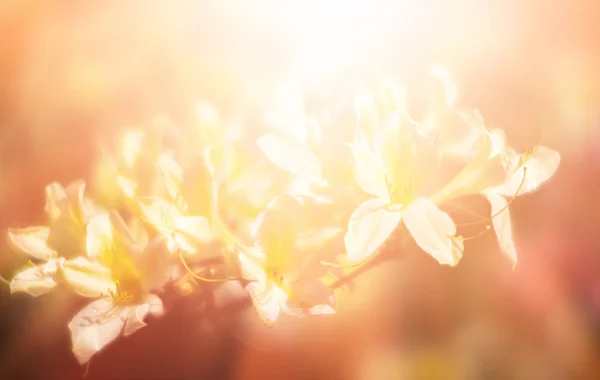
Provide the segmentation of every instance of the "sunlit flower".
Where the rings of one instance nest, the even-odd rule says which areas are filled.
[[[30,256],[40,264],[34,264],[31,260],[29,266],[15,275],[11,282],[11,292],[25,292],[37,297],[51,290],[57,285],[56,272],[65,260],[69,260],[81,255],[85,255],[86,226],[89,217],[98,211],[83,195],[85,186],[82,181],[71,183],[66,189],[56,182],[46,186],[46,201],[45,210],[49,218],[49,226],[37,226],[18,229],[9,229],[8,234],[9,240],[14,247]]]
[[[298,281],[304,269],[310,263],[312,256],[298,250],[297,244],[301,238],[302,232],[307,227],[303,224],[302,217],[303,210],[300,201],[292,196],[284,195],[275,198],[259,218],[254,234],[255,246],[244,248],[238,255],[243,278],[250,281],[246,288],[250,295],[257,311],[267,325],[274,325],[281,312],[295,316],[314,314],[331,314],[336,313],[330,304],[324,303],[317,303],[309,302],[307,298],[300,298],[297,291],[297,286],[302,286]],[[315,252],[318,246],[334,236],[338,231],[332,233],[316,235],[319,241],[313,248],[311,252]]]
[[[156,229],[158,233],[167,238],[169,248],[173,253],[180,249],[189,253],[195,253],[199,245],[208,243],[214,240],[214,234],[208,218],[203,216],[194,216],[186,215],[186,210],[185,205],[178,207],[158,197],[141,197],[135,199],[137,205],[142,218]]]
[[[514,266],[517,262],[517,253],[512,234],[512,228],[508,202],[506,198],[528,193],[536,190],[554,174],[560,163],[560,153],[545,146],[538,146],[532,153],[521,156],[508,147],[504,153],[507,174],[505,183],[483,190],[483,194],[491,204],[491,218],[498,240],[501,249]]]
[[[169,279],[169,255],[163,238],[154,239],[146,247],[138,246],[125,226],[118,219],[110,218],[108,214],[102,214],[93,218],[88,225],[87,244],[89,259],[82,258],[77,262],[66,263],[61,274],[67,284],[80,294],[98,298],[78,312],[68,325],[71,332],[73,353],[81,364],[86,363],[92,356],[121,335],[128,336],[146,325],[144,321],[148,314],[158,316],[163,314],[162,301],[152,291],[160,287]]]
[[[470,150],[476,154],[463,169],[442,189],[434,196],[441,202],[460,196],[482,193],[491,204],[491,218],[482,222],[491,221],[498,239],[502,251],[514,266],[517,261],[517,254],[515,244],[513,240],[509,207],[509,203],[505,197],[513,197],[536,190],[554,174],[560,162],[560,155],[557,151],[542,145],[537,146],[531,153],[519,154],[506,145],[504,133],[500,129],[486,130],[482,117],[477,113],[470,113],[466,118],[475,132],[479,135],[478,144],[479,148]],[[455,156],[466,159],[473,156],[467,150]]]
[[[311,197],[325,204],[332,201],[319,195],[312,191],[312,187],[324,187],[328,185],[323,175],[323,165],[316,148],[321,132],[317,120],[313,117],[304,117],[296,130],[296,135],[282,136],[272,133],[266,133],[257,140],[257,144],[270,162],[293,176],[286,190],[291,194],[302,196]]]
[[[455,237],[456,227],[449,215],[439,209],[429,197],[431,195],[426,182],[431,176],[435,176],[440,167],[440,160],[436,135],[423,133],[418,125],[404,112],[398,111],[389,115],[382,123],[381,127],[374,135],[372,141],[361,139],[351,146],[355,158],[354,169],[355,178],[359,186],[373,197],[362,203],[351,215],[345,240],[348,261],[361,261],[373,254],[397,227],[401,220],[420,247],[442,264],[456,265],[462,256],[463,244],[460,238]]]

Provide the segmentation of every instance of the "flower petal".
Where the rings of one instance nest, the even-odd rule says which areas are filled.
[[[128,336],[134,333],[147,325],[144,321],[146,317],[149,312],[149,305],[146,303],[139,305],[135,306],[131,306],[128,308],[127,319],[123,331],[123,336]]]
[[[523,167],[516,171],[505,184],[494,188],[492,191],[499,194],[507,196],[514,196],[519,189],[518,194],[524,194],[536,190],[554,174],[560,164],[561,158],[560,153],[554,150],[544,146],[540,146],[530,158],[526,161],[524,167],[528,168],[525,174]]]
[[[55,255],[55,251],[49,248],[47,244],[47,241],[50,231],[49,227],[43,227],[40,226],[36,227],[31,227],[20,229],[8,229],[8,235],[10,242],[20,250],[37,259],[46,261]]]
[[[177,244],[183,249],[188,252],[193,253],[196,251],[195,246],[213,241],[215,237],[208,218],[201,216],[183,216],[176,219],[175,224],[175,239]]]
[[[149,313],[154,316],[159,317],[163,315],[164,313],[164,307],[161,299],[157,296],[153,294],[149,294],[147,299],[146,302],[149,306]]]
[[[419,246],[433,257],[441,264],[445,264],[454,266],[458,263],[462,256],[463,250],[463,245],[461,240],[450,238],[456,234],[456,227],[449,215],[442,211],[432,202],[425,198],[417,198],[408,206],[402,212],[402,217],[405,225]]]
[[[163,153],[158,157],[157,167],[162,180],[162,185],[172,201],[176,201],[180,194],[180,189],[183,182],[184,173],[182,168],[172,155],[168,153]]]
[[[281,305],[286,304],[287,296],[282,289],[274,285],[267,288],[256,282],[251,282],[245,287],[251,297],[255,308],[263,321],[269,327],[273,326],[279,317],[281,310]]]
[[[510,212],[507,206],[508,204],[504,196],[489,192],[484,193],[491,205],[491,213],[493,217],[492,221],[498,241],[500,247],[503,253],[510,261],[514,267],[517,263],[517,256],[516,247],[513,239]]]
[[[138,209],[141,214],[142,218],[158,231],[161,234],[168,236],[172,233],[177,219],[181,216],[179,210],[173,205],[165,200],[154,196],[149,197],[139,197],[135,198]]]
[[[353,171],[355,180],[362,190],[371,195],[382,198],[388,196],[387,179],[387,171],[373,151],[369,147],[365,141],[354,144],[348,144],[353,153],[354,159]]]
[[[116,287],[111,275],[110,269],[99,263],[91,261],[83,257],[79,257],[74,259],[65,261],[62,265],[60,272],[64,282],[71,287],[73,291],[82,296],[87,297],[100,297],[116,291]]]
[[[152,239],[141,254],[134,269],[139,273],[142,284],[146,290],[150,290],[155,289],[161,286],[169,279],[171,254],[167,245],[167,239],[157,235],[154,239]]]
[[[366,201],[359,205],[351,215],[344,241],[347,253],[347,260],[354,262],[363,260],[374,253],[386,240],[390,236],[397,226],[401,219],[401,213],[389,211],[383,208],[388,203],[386,199],[375,198]]]
[[[86,248],[88,257],[98,260],[109,265],[107,261],[110,258],[106,257],[106,251],[108,246],[112,245],[113,241],[113,235],[111,222],[108,214],[104,213],[91,218],[86,228]]]
[[[10,286],[11,293],[20,292],[24,292],[36,297],[51,291],[57,284],[50,273],[45,273],[43,266],[36,266],[25,269],[17,274],[12,280]]]
[[[89,304],[74,316],[68,326],[71,332],[72,350],[80,365],[88,362],[91,357],[119,337],[124,327],[128,312],[128,308],[115,306],[110,300],[104,299],[99,299]]]
[[[45,189],[46,201],[44,210],[49,216],[51,220],[57,219],[61,212],[59,205],[67,196],[66,191],[62,185],[58,183],[54,182],[48,185],[47,185]]]
[[[301,145],[272,134],[265,134],[258,139],[257,144],[258,146],[272,163],[288,172],[299,176],[314,177],[320,177],[322,168],[319,160],[316,155],[307,148]]]

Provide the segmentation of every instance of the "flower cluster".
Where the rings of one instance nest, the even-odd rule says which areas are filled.
[[[164,314],[161,289],[170,284],[185,292],[214,282],[238,281],[244,286],[260,318],[271,326],[281,317],[336,313],[335,289],[347,278],[377,258],[391,235],[412,238],[423,251],[441,264],[456,266],[462,257],[467,237],[459,235],[460,226],[440,207],[469,195],[481,195],[490,202],[491,214],[473,223],[481,226],[481,233],[494,229],[501,249],[514,266],[517,262],[517,251],[513,240],[509,205],[515,196],[536,190],[555,173],[561,158],[556,151],[540,145],[522,155],[507,145],[502,130],[487,129],[479,112],[456,107],[456,90],[443,70],[431,71],[443,89],[433,97],[429,111],[419,122],[410,116],[402,90],[389,79],[380,78],[373,87],[362,89],[352,98],[351,111],[334,109],[313,114],[305,113],[301,102],[291,101],[271,108],[255,127],[224,122],[214,108],[202,102],[196,109],[197,123],[190,127],[176,127],[166,118],[155,119],[149,127],[126,131],[117,147],[106,146],[91,182],[76,181],[64,187],[55,182],[46,187],[47,225],[8,230],[11,246],[30,256],[29,264],[10,280],[11,291],[39,296],[61,286],[91,300],[69,323],[74,354],[82,364],[119,336],[127,336],[145,326],[145,318]]]

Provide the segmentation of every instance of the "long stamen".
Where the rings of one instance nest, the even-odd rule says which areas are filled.
[[[195,273],[189,266],[185,260],[182,250],[179,250],[179,259],[186,270],[193,278],[206,282],[224,282],[230,280],[228,279],[214,279],[203,277]]]
[[[363,264],[364,260],[358,261],[360,262],[350,263],[335,263],[322,260],[319,262],[323,265],[332,267],[337,268],[345,269],[354,268],[359,266]]]
[[[91,364],[91,360],[92,359],[88,360],[88,361],[85,366],[84,373],[82,375],[83,378],[87,378],[88,376]]]
[[[488,231],[492,228],[491,227],[490,225],[486,225],[484,230],[474,235],[469,237],[455,236],[449,236],[451,240],[467,241],[476,239],[483,235]]]
[[[457,226],[468,226],[477,225],[482,223],[486,223],[492,220],[503,212],[508,209],[511,204],[521,191],[526,179],[527,171],[527,167],[523,167],[523,175],[520,183],[515,193],[503,208],[491,216],[491,217],[476,221],[457,224]]]
[[[2,282],[10,286],[11,284],[11,282],[7,280],[2,276],[0,276],[0,282]]]

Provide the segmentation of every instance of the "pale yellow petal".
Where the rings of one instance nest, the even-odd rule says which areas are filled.
[[[58,183],[54,182],[46,186],[45,190],[46,200],[45,207],[45,211],[49,216],[51,220],[57,219],[61,212],[59,205],[59,202],[62,202],[67,196],[66,191],[63,186]]]
[[[115,306],[110,300],[104,299],[99,299],[89,304],[74,316],[68,326],[71,333],[72,349],[73,353],[81,365],[84,364],[90,360],[90,358],[120,336],[125,324],[126,319],[128,312],[128,308]]]
[[[267,288],[255,282],[251,282],[245,287],[251,297],[255,308],[260,317],[267,326],[273,326],[279,317],[281,310],[281,305],[287,301],[287,296],[283,290],[276,286],[271,286]]]
[[[267,275],[264,268],[264,265],[266,258],[262,252],[256,250],[257,257],[252,256],[252,257],[245,253],[239,253],[238,256],[242,277],[243,278],[250,281],[255,281],[260,284],[266,284],[267,280]]]
[[[164,307],[161,299],[157,296],[153,294],[149,294],[149,295],[146,301],[149,307],[149,313],[154,316],[157,317],[164,315]]]
[[[167,245],[167,238],[160,236],[155,236],[145,248],[136,262],[135,269],[137,273],[139,273],[142,284],[147,291],[161,287],[168,280],[170,273],[170,268],[171,254]]]
[[[180,188],[183,182],[184,173],[182,168],[172,155],[167,153],[162,153],[158,159],[157,167],[162,180],[162,184],[171,200],[174,201],[178,200],[180,193]]]
[[[356,144],[348,144],[353,153],[354,159],[353,171],[355,180],[362,190],[371,195],[383,198],[388,196],[387,178],[388,174],[386,169],[374,152],[369,148],[368,143],[363,141]]]
[[[207,217],[199,216],[183,216],[176,219],[175,224],[175,239],[177,244],[186,251],[192,253],[196,251],[195,247],[199,244],[205,244],[214,240],[215,236],[211,225]]]
[[[320,305],[317,305],[311,308],[310,307],[309,313],[315,315],[331,315],[336,314],[336,313],[335,309],[331,306],[329,305],[324,304]]]
[[[10,284],[11,293],[20,292],[24,292],[36,297],[51,291],[57,284],[52,275],[44,273],[42,266],[38,266],[25,269],[15,275]]]
[[[83,257],[79,257],[74,259],[65,261],[62,265],[61,269],[62,281],[70,287],[73,291],[82,296],[87,297],[96,297],[105,296],[116,291],[116,287],[111,275],[110,269],[99,263],[91,261]]]
[[[109,266],[111,265],[105,262],[108,258],[106,256],[107,251],[113,243],[113,236],[112,227],[108,213],[102,213],[104,214],[97,215],[91,218],[86,228],[86,248],[88,257],[102,262]]]
[[[47,261],[57,253],[48,247],[47,242],[50,231],[48,227],[37,226],[35,227],[31,227],[20,229],[8,229],[8,236],[10,241],[15,247],[24,252],[37,259]]]
[[[347,252],[347,260],[353,262],[360,261],[370,256],[381,246],[397,227],[401,219],[401,212],[393,211],[389,211],[384,208],[388,202],[384,199],[375,198],[364,202],[355,209],[350,218],[348,225],[348,229],[344,238],[345,247]]]
[[[258,139],[257,143],[258,147],[262,150],[266,157],[275,165],[288,172],[299,176],[312,177],[320,177],[322,168],[319,160],[316,155],[307,148],[299,144],[272,134],[265,134]]]
[[[494,216],[492,221],[501,251],[510,261],[513,267],[517,265],[517,255],[515,243],[513,239],[511,218],[509,209],[507,206],[507,202],[503,195],[487,192],[486,196],[491,205],[491,214]]]
[[[124,162],[127,168],[132,169],[134,166],[143,148],[143,143],[145,136],[144,132],[139,130],[135,130],[131,131],[127,131],[124,135],[121,142],[121,151]]]
[[[142,217],[162,234],[168,236],[172,233],[177,219],[181,216],[181,212],[172,204],[158,197],[153,196],[151,197],[140,197],[134,198]]]
[[[144,321],[149,312],[149,305],[146,303],[139,305],[133,305],[128,308],[127,317],[123,331],[123,336],[128,336],[134,333],[147,325]]]
[[[425,198],[419,198],[414,201],[402,211],[402,218],[406,227],[417,243],[424,251],[428,253],[440,263],[453,266],[457,264],[461,258],[463,253],[463,245],[461,240],[451,238],[456,234],[456,227],[450,216],[441,210],[433,203],[429,200]]]
[[[514,172],[505,184],[491,189],[493,192],[507,196],[514,196],[518,189],[518,194],[523,194],[537,190],[541,185],[551,178],[556,171],[560,163],[561,159],[560,153],[550,148],[541,145],[530,158],[525,163],[524,167]],[[527,167],[526,172],[523,170]]]

